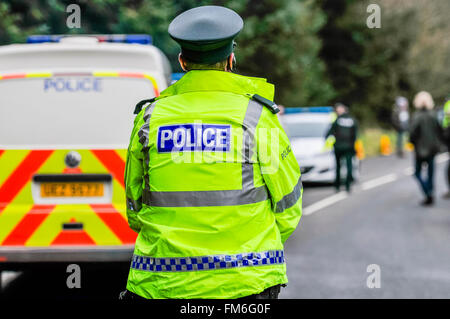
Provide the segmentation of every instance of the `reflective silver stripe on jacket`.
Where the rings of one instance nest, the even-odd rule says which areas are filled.
[[[250,189],[238,190],[206,191],[186,191],[160,192],[152,191],[148,192],[144,189],[143,203],[150,206],[161,207],[196,207],[219,206],[232,206],[250,204],[260,202],[269,199],[269,195],[265,185],[260,187]]]
[[[149,123],[155,104],[156,103],[152,103],[149,107],[148,105],[144,113],[143,120],[144,118],[144,124],[140,129],[138,132],[139,140],[139,141],[143,146],[144,148],[148,146],[149,138]],[[145,105],[144,108],[146,107]]]
[[[252,160],[253,150],[256,144],[255,141],[255,137],[256,127],[259,121],[262,111],[263,106],[260,104],[252,100],[250,100],[247,108],[242,127],[243,127],[243,143],[242,154],[243,158],[242,169],[242,189],[249,189],[254,187],[253,165]]]
[[[302,186],[301,175],[298,181],[292,192],[284,196],[281,200],[276,203],[276,207],[275,212],[278,213],[283,212],[284,210],[289,208],[293,206],[297,202],[301,195]]]
[[[144,160],[145,164],[145,168],[148,168],[150,159],[149,156],[149,150],[148,146],[149,142],[149,128],[150,120],[151,116],[157,102],[153,102],[150,106],[147,107],[144,113],[143,118],[145,122],[143,126],[140,129],[138,133],[139,139],[140,137],[139,141],[143,146]],[[143,192],[143,197],[142,199],[144,203],[148,203],[148,198],[146,198],[145,190],[149,190],[150,188],[148,169],[146,169],[144,174],[145,188]]]
[[[147,183],[148,175],[146,181],[146,186],[143,192],[143,203],[149,206],[162,207],[199,207],[222,206],[232,206],[250,204],[268,200],[270,196],[266,186],[254,187],[253,179],[253,163],[251,163],[251,158],[255,144],[255,133],[258,122],[261,115],[263,106],[250,99],[243,122],[243,145],[242,154],[243,158],[242,169],[242,189],[236,190],[196,191],[164,191],[162,192],[150,191],[150,187]],[[148,109],[146,112],[152,113]],[[146,121],[149,121],[150,115]],[[148,161],[145,166],[148,167]]]
[[[153,272],[177,272],[190,271],[209,270],[233,268],[242,267],[257,266],[280,265],[285,263],[284,254],[283,250],[269,250],[271,251],[243,253],[232,255],[215,255],[192,257],[157,258],[137,255],[133,255],[131,264],[131,268],[138,270]]]

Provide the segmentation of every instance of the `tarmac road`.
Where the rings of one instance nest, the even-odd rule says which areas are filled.
[[[280,298],[450,298],[450,200],[440,199],[441,195],[446,189],[444,171],[447,155],[438,156],[435,179],[437,198],[436,205],[430,208],[423,208],[418,203],[422,198],[417,183],[411,175],[412,158],[398,159],[394,156],[366,159],[362,165],[361,179],[355,186],[351,194],[344,192],[336,194],[332,187],[305,186],[303,197],[304,214],[299,227],[285,245],[289,283],[282,291]],[[106,265],[82,265],[81,289],[68,289],[66,285],[66,265],[17,273],[3,273],[3,297],[18,298],[22,296],[58,299],[114,299],[125,286],[129,263]],[[366,282],[370,274],[366,267],[373,264],[379,265],[381,288],[368,288]]]
[[[288,287],[282,290],[280,298],[450,298],[450,200],[441,199],[441,195],[447,190],[444,176],[447,154],[438,156],[435,179],[437,198],[436,205],[427,209],[418,204],[422,199],[417,182],[411,175],[412,158],[398,160],[396,157],[374,158],[364,161],[361,181],[355,187],[349,197],[346,193],[335,194],[329,189],[304,189],[304,214],[299,227],[285,245],[289,282]],[[373,274],[373,270],[367,271],[367,266],[377,264],[380,270],[380,288],[368,288],[367,283],[368,276]]]

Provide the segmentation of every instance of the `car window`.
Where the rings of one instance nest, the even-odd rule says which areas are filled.
[[[324,137],[331,124],[327,122],[302,122],[298,121],[300,122],[295,122],[285,123],[285,129],[288,136],[292,138],[313,138]]]

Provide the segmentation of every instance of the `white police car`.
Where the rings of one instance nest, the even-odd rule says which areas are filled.
[[[291,143],[292,149],[299,163],[302,174],[302,181],[307,182],[332,183],[335,181],[335,158],[332,143],[326,141],[325,136],[336,116],[332,107],[303,107],[299,108],[286,108],[284,114],[280,117],[280,121],[285,129]],[[359,175],[359,160],[354,156],[354,162],[353,176],[356,180]],[[341,164],[341,175],[345,180],[346,172],[345,163]]]

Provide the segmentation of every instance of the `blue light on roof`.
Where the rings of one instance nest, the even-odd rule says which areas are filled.
[[[152,44],[152,38],[150,35],[142,34],[138,34],[134,35],[126,35],[125,43],[134,43],[145,44],[149,45]]]
[[[152,36],[145,34],[135,34],[125,35],[121,34],[105,35],[75,34],[73,35],[32,35],[27,37],[27,43],[38,43],[55,42],[59,42],[60,39],[64,37],[78,36],[82,37],[84,36],[97,38],[101,42],[127,43],[134,43],[146,45],[152,45]]]
[[[329,113],[334,111],[333,107],[331,106],[316,106],[312,107],[286,107],[284,112],[286,113],[284,114],[303,113]]]
[[[183,72],[179,72],[181,73],[172,73],[171,78],[171,79],[173,82],[176,81],[180,80],[183,75],[186,73]]]
[[[36,43],[55,42],[59,42],[61,36],[47,35],[32,35],[27,37],[27,43]]]

